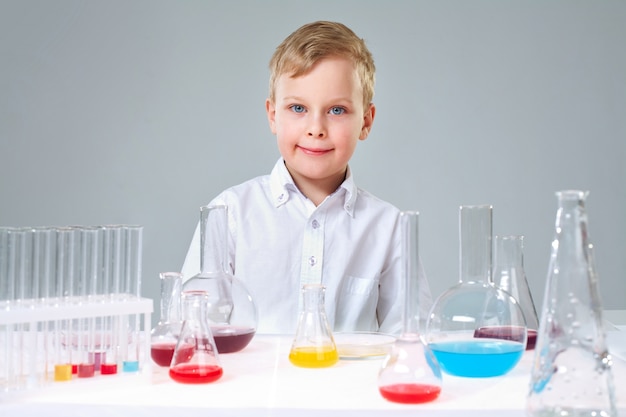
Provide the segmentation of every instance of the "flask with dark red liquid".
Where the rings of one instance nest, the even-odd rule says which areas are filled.
[[[169,367],[172,359],[180,331],[181,323],[181,313],[180,309],[182,282],[183,274],[176,272],[164,272],[160,274],[161,286],[160,319],[156,326],[151,330],[151,356],[153,360],[158,366]]]
[[[222,205],[201,207],[201,216],[200,225],[201,243],[200,272],[184,283],[183,290],[188,291],[202,290],[206,292],[208,296],[207,316],[217,348],[220,353],[228,353],[240,351],[246,347],[252,339],[256,331],[257,325],[257,309],[252,297],[244,284],[231,273],[228,264],[228,242],[229,236],[227,224],[227,207]]]

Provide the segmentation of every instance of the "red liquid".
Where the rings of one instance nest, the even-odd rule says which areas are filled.
[[[78,368],[77,373],[79,378],[93,377],[95,373],[95,366],[94,364],[84,363],[86,364],[82,364],[78,365]]]
[[[170,369],[169,374],[172,379],[178,382],[190,384],[207,383],[215,381],[221,377],[223,373],[223,369],[219,366],[215,365],[181,364]]]
[[[435,400],[439,395],[441,391],[441,387],[435,385],[421,384],[396,384],[379,387],[380,394],[386,399],[393,402],[410,404],[411,403],[422,403]]]
[[[117,372],[117,364],[108,364],[102,363],[100,367],[100,370],[101,374],[105,375],[116,374]]]
[[[77,374],[78,369],[78,365],[76,364],[72,364],[72,374]]]
[[[175,343],[156,343],[151,346],[151,356],[153,360],[157,365],[165,367],[169,367],[173,356],[176,345]]]
[[[483,327],[475,330],[474,337],[479,338],[491,338],[509,340],[519,342],[521,342],[523,338],[523,328],[515,326],[495,326],[491,327]],[[527,341],[526,350],[534,349],[536,343],[537,331],[529,329],[527,331]]]
[[[212,331],[218,353],[230,353],[239,351],[246,347],[252,339],[255,333],[255,329],[249,328],[223,327],[213,327]]]

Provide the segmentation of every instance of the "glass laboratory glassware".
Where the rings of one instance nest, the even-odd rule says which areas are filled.
[[[599,286],[588,231],[588,220],[585,204],[588,192],[576,190],[557,191],[558,207],[540,324],[534,356],[529,393],[527,399],[527,416],[617,416],[613,380],[611,368],[612,359],[608,351],[602,318],[602,306],[599,293]]]
[[[207,310],[209,302],[209,295],[203,291],[184,291],[182,296],[183,314],[184,319],[180,334],[170,367],[169,374],[172,379],[178,382],[191,384],[208,383],[215,381],[223,375],[223,369],[219,359],[218,352],[207,317]]]
[[[321,284],[305,284],[302,288],[303,305],[299,316],[297,330],[289,354],[289,359],[292,364],[300,367],[315,368],[328,367],[334,365],[339,359],[336,345],[334,341],[325,311],[324,303],[325,295],[325,287]]]
[[[442,370],[451,375],[465,377],[488,377],[504,375],[515,367],[521,358],[526,346],[527,330],[523,313],[518,303],[511,295],[495,286],[491,280],[492,254],[492,205],[480,205],[478,206],[461,206],[459,211],[460,237],[460,281],[440,295],[432,306],[427,320],[426,341],[436,358]],[[484,337],[476,332],[479,328],[497,329],[502,338]]]
[[[183,291],[198,290],[206,291],[209,297],[209,304],[207,310],[207,315],[219,353],[237,352],[245,348],[253,338],[257,327],[257,311],[256,306],[249,292],[243,283],[230,273],[227,263],[228,251],[227,207],[222,205],[201,207],[200,231],[201,235],[201,271],[183,284]]]
[[[509,235],[505,236],[495,236],[494,241],[495,255],[495,259],[493,271],[493,281],[495,285],[513,296],[519,304],[523,312],[526,323],[527,331],[527,342],[526,349],[531,351],[535,347],[537,332],[539,326],[538,319],[532,295],[526,277],[523,262],[523,246],[524,236],[518,235]],[[478,329],[477,332],[487,338],[492,329]],[[498,333],[498,329],[495,329],[496,333],[494,337],[499,338],[503,337]]]
[[[405,403],[421,403],[433,401],[438,397],[441,391],[442,379],[441,370],[436,359],[428,347],[424,343],[420,334],[418,267],[418,223],[419,213],[406,211],[401,213],[400,220],[403,231],[403,253],[404,293],[403,328],[402,333],[394,343],[391,351],[385,358],[378,376],[378,383],[379,391],[384,398],[392,402]]]
[[[160,310],[160,319],[156,326],[151,330],[151,357],[156,364],[160,366],[169,367],[171,362],[180,332],[181,324],[181,313],[180,308],[183,274],[176,272],[162,272],[160,275],[161,287]]]

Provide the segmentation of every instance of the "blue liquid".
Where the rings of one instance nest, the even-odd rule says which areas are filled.
[[[123,364],[123,372],[135,372],[139,371],[139,362],[137,361],[124,361]]]
[[[429,346],[443,371],[451,375],[465,377],[490,377],[503,375],[513,369],[523,355],[524,347],[523,343],[500,340],[470,340],[453,342],[431,343]]]

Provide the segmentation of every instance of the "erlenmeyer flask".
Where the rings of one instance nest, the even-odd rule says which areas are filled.
[[[227,353],[239,351],[246,347],[252,339],[256,331],[257,325],[257,311],[256,306],[249,292],[242,282],[228,272],[227,259],[228,238],[227,217],[227,207],[222,205],[201,207],[201,271],[183,284],[183,291],[198,290],[206,291],[209,297],[207,315],[219,353]]]
[[[424,344],[420,334],[418,267],[418,212],[402,212],[400,218],[403,234],[404,289],[405,297],[403,315],[403,331],[399,338],[395,341],[391,351],[385,358],[378,376],[378,383],[379,391],[384,398],[390,401],[402,403],[422,403],[434,400],[438,397],[441,391],[442,380],[441,371],[436,359],[428,347]]]
[[[450,288],[438,297],[430,311],[427,321],[426,341],[436,358],[442,370],[448,374],[464,377],[491,377],[505,374],[514,368],[521,358],[526,346],[527,336],[526,327],[523,313],[517,301],[508,293],[496,287],[491,280],[492,230],[492,208],[489,204],[480,206],[460,206],[460,282]],[[477,329],[487,327],[498,330],[502,338],[481,337],[476,333]]]
[[[299,316],[297,331],[290,350],[289,359],[292,364],[302,367],[315,368],[328,367],[334,365],[338,360],[338,353],[327,318],[324,305],[325,287],[320,284],[306,284],[302,286],[303,306]]]
[[[599,286],[592,255],[587,226],[588,219],[585,207],[587,192],[575,190],[557,191],[558,205],[555,236],[553,242],[532,372],[530,388],[527,400],[527,414],[531,416],[617,416],[613,380],[611,368],[612,360],[608,351],[602,318],[602,308],[599,292]]]
[[[523,243],[524,237],[520,235],[509,235],[507,236],[495,236],[494,249],[495,247],[495,259],[493,271],[493,281],[495,285],[513,296],[519,304],[523,312],[526,323],[527,331],[527,342],[526,349],[531,351],[535,347],[537,332],[539,326],[538,322],[538,318],[530,289],[527,280],[523,264]],[[485,337],[489,335],[489,329],[480,329],[477,331]],[[495,337],[502,338],[496,333]]]
[[[192,384],[213,382],[221,377],[223,372],[215,342],[207,318],[207,310],[209,299],[208,294],[202,291],[183,292],[182,300],[183,312],[183,322],[180,335],[174,353],[170,367],[169,374],[172,379],[178,382]]]
[[[160,275],[161,288],[160,309],[160,319],[156,326],[151,330],[151,356],[154,362],[160,366],[170,366],[180,332],[182,321],[180,304],[183,274],[176,272],[162,272]]]

